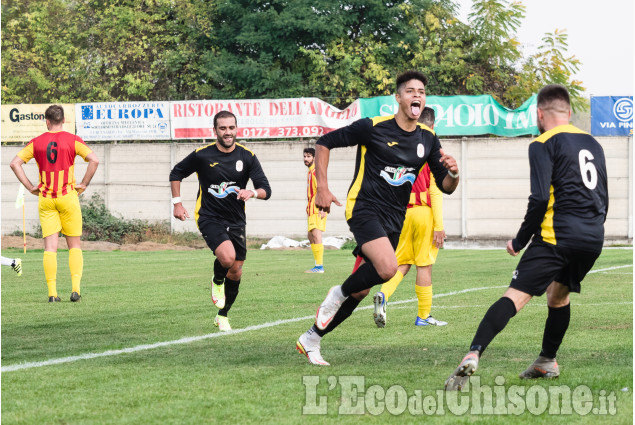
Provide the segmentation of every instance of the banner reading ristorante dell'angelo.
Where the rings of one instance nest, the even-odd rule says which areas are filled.
[[[188,139],[215,138],[213,122],[213,116],[222,110],[230,111],[237,116],[237,137],[243,139],[318,137],[333,130],[347,125],[360,118],[359,101],[355,101],[345,109],[341,110],[317,98],[292,98],[288,99],[238,100],[198,100],[171,102],[170,113],[172,132],[172,139]]]

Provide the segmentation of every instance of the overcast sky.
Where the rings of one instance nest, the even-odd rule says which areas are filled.
[[[523,54],[526,57],[536,52],[545,33],[551,33],[558,29],[567,29],[569,47],[566,56],[575,55],[582,63],[575,78],[582,81],[586,90],[585,95],[633,95],[634,77],[633,70],[634,38],[633,31],[634,9],[632,0],[604,0],[597,2],[586,2],[578,0],[521,0],[526,8],[525,17],[517,34],[517,39],[521,42]],[[465,23],[473,0],[455,0],[461,7],[460,17]]]

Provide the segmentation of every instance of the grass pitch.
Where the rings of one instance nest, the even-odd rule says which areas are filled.
[[[24,276],[18,278],[10,268],[2,266],[2,424],[84,424],[321,423],[572,423],[633,423],[633,249],[606,249],[582,285],[582,294],[572,294],[572,321],[559,354],[561,378],[551,381],[521,381],[518,376],[538,355],[547,311],[545,297],[533,299],[509,324],[484,353],[478,372],[481,387],[488,386],[507,414],[482,414],[481,405],[486,406],[487,392],[462,394],[470,404],[467,413],[451,411],[445,398],[432,407],[431,400],[446,396],[438,390],[463,356],[486,309],[502,295],[518,260],[501,251],[443,250],[433,270],[435,317],[449,322],[448,327],[415,327],[414,270],[405,278],[388,305],[388,327],[377,330],[372,319],[372,296],[363,301],[356,313],[322,341],[322,353],[332,367],[314,367],[294,350],[296,339],[313,323],[311,317],[331,286],[341,283],[349,274],[354,260],[349,251],[325,251],[325,275],[303,274],[313,263],[310,251],[249,251],[238,298],[228,317],[236,333],[218,334],[212,323],[217,310],[211,303],[209,291],[213,258],[208,250],[169,252],[85,252],[81,303],[71,303],[67,251],[58,253],[58,291],[63,303],[48,304],[40,250],[23,254],[16,250],[5,250],[2,255],[23,257]],[[569,388],[574,394],[574,412],[535,409],[541,395],[550,394],[554,386]],[[355,398],[345,388],[354,380]],[[510,394],[523,392],[522,404]],[[23,365],[24,369],[8,371],[14,365]],[[585,387],[592,393],[588,402]]]

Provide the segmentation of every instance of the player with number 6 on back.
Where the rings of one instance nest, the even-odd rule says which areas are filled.
[[[569,93],[564,86],[554,84],[543,87],[537,95],[537,122],[540,135],[529,144],[531,194],[524,220],[515,238],[507,242],[507,252],[514,257],[532,240],[513,273],[510,285],[502,297],[489,308],[479,326],[466,356],[445,382],[445,390],[459,390],[465,386],[469,378],[477,369],[481,355],[496,335],[504,329],[509,320],[528,303],[533,296],[547,295],[548,314],[544,329],[541,352],[533,364],[520,374],[521,379],[558,377],[560,373],[556,355],[570,322],[570,292],[580,292],[580,284],[601,253],[604,240],[604,225],[608,209],[607,174],[603,149],[592,136],[569,124],[571,113]]]
[[[65,120],[63,107],[53,104],[45,110],[45,118],[48,131],[30,141],[9,164],[19,180],[29,192],[39,197],[38,208],[44,243],[43,266],[48,290],[49,302],[60,302],[56,288],[58,235],[60,230],[65,236],[69,250],[69,265],[72,285],[70,301],[75,302],[80,300],[80,284],[83,272],[83,256],[80,244],[80,239],[82,232],[82,215],[78,196],[86,189],[97,169],[99,161],[95,153],[78,136],[62,130]],[[39,167],[39,185],[33,185],[26,175],[22,166],[33,158]],[[74,160],[79,155],[89,164],[81,182],[76,184],[74,173]]]

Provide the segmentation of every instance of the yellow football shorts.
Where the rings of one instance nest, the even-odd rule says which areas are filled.
[[[413,264],[417,266],[427,266],[435,263],[439,249],[434,246],[433,239],[434,234],[432,209],[427,206],[416,206],[407,209],[407,211],[399,241],[396,251],[396,255],[399,265],[406,264]]]
[[[66,195],[56,198],[46,198],[40,195],[38,205],[40,222],[42,228],[43,238],[61,231],[65,236],[81,236],[82,232],[82,215],[77,192],[74,190]]]
[[[326,227],[326,223],[328,215],[326,215],[322,218],[318,213],[312,215],[308,216],[308,230],[309,232],[314,229],[317,229],[323,232],[324,232]]]

